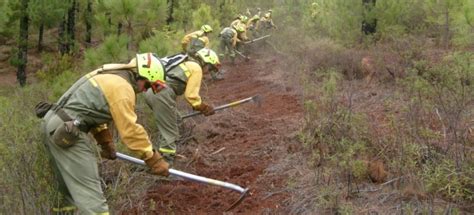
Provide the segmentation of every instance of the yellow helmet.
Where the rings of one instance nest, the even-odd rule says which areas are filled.
[[[220,62],[217,54],[212,50],[208,48],[203,48],[197,52],[196,55],[205,63],[210,64],[217,68],[221,67],[220,66]]]
[[[212,27],[211,26],[206,24],[207,25],[203,25],[201,28],[202,31],[206,33],[209,33],[213,31]]]
[[[147,79],[151,82],[160,82],[164,83],[166,78],[165,75],[165,70],[163,65],[160,60],[154,54],[150,53],[144,53],[142,54],[137,54],[136,57],[136,61],[137,65],[138,75]]]
[[[242,22],[246,22],[248,19],[248,17],[244,15],[243,15],[239,17]]]
[[[239,32],[244,32],[246,27],[245,24],[241,24],[243,23],[233,26],[236,31]]]

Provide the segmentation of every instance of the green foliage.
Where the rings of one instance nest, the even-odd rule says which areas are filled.
[[[55,81],[56,77],[57,76],[66,71],[68,71],[72,69],[74,65],[74,57],[70,55],[63,55],[63,56],[56,54],[52,54],[46,53],[41,56],[41,60],[46,65],[43,68],[36,72],[36,75],[40,80],[45,81],[51,82]]]
[[[418,61],[411,72],[406,84],[407,88],[411,90],[415,95],[413,99],[420,103],[425,103],[428,107],[437,110],[442,119],[442,123],[453,128],[459,128],[459,123],[472,114],[472,110],[469,105],[473,102],[474,94],[474,88],[472,84],[474,80],[474,55],[471,53],[454,53],[451,55],[447,56],[441,64],[433,66],[429,66],[426,61]]]
[[[121,36],[111,35],[106,38],[102,44],[97,47],[91,48],[86,50],[84,63],[87,68],[91,69],[102,65],[108,63],[124,63],[131,58],[132,54],[127,48],[127,44],[129,41],[129,37],[122,35]]]
[[[40,122],[32,112],[34,105],[48,94],[46,85],[39,85],[29,86],[24,89],[19,89],[9,90],[9,97],[0,97],[0,104],[2,107],[0,111],[0,131],[2,138],[0,141],[1,154],[0,159],[0,184],[2,188],[0,213],[22,212],[26,214],[37,213],[47,213],[54,200],[53,183],[51,183],[51,171],[47,168],[48,160],[44,147],[41,141]]]
[[[474,175],[474,163],[470,162],[463,163],[461,168],[456,167],[455,163],[451,160],[443,160],[439,162],[433,162],[426,165],[423,171],[423,178],[425,182],[427,188],[429,192],[438,193],[454,201],[463,200],[471,201],[474,200],[474,181],[471,179]]]
[[[425,16],[423,5],[425,1],[421,0],[388,0],[386,1],[377,1],[376,9],[374,14],[374,18],[378,18],[377,26],[377,30],[382,38],[396,38],[407,34],[408,33],[415,33],[421,31],[424,27],[425,23],[421,21]]]
[[[103,12],[96,13],[95,17],[98,24],[105,29],[104,32],[107,35],[118,31],[117,27],[120,23],[122,26],[122,32],[124,32],[132,39],[131,42],[135,42],[134,39],[142,38],[148,36],[152,29],[158,26],[162,26],[164,24],[166,11],[166,0],[118,0],[120,1],[112,0],[104,0],[97,5],[98,9],[97,11],[105,11]]]
[[[139,43],[139,52],[141,53],[146,52],[150,52],[157,53],[159,57],[160,56],[165,56],[172,53],[173,51],[177,51],[176,48],[180,46],[171,46],[174,44],[173,37],[174,36],[171,32],[159,31],[155,31],[157,30],[153,31],[154,35],[144,40]]]
[[[11,8],[9,6],[8,0],[6,0],[0,2],[0,36],[6,36],[9,34],[12,29],[8,27],[10,17],[12,14]]]
[[[28,12],[30,19],[34,25],[38,26],[43,24],[47,27],[51,27],[58,23],[63,17],[67,11],[71,4],[70,1],[58,0],[30,0],[28,6]]]
[[[431,33],[436,35],[439,39],[443,39],[445,44],[450,42],[452,40],[458,45],[466,45],[466,46],[474,44],[474,32],[472,31],[474,19],[474,3],[469,0],[447,0],[443,1],[429,0],[424,4],[427,15],[426,22],[432,25]]]
[[[315,5],[310,7],[308,3],[308,9],[310,9],[314,15],[311,20],[310,27],[315,28],[317,33],[324,36],[327,36],[346,43],[352,43],[358,39],[361,35],[361,23],[363,19],[363,8],[360,0],[317,0]]]
[[[340,200],[340,196],[341,192],[337,187],[331,186],[326,186],[317,191],[320,192],[315,197],[316,207],[326,211],[328,213],[333,213],[337,211]]]
[[[362,180],[367,178],[368,172],[368,168],[367,163],[362,160],[355,160],[353,161],[352,161],[350,169],[351,169],[351,173],[353,174],[356,179]]]
[[[211,26],[216,29],[219,27],[225,27],[231,23],[231,22],[235,17],[237,13],[237,9],[235,4],[228,4],[230,3],[225,4],[226,0],[218,0],[217,3],[217,5],[219,5],[220,10],[217,10],[217,12],[214,8],[216,7],[211,7],[215,10],[212,10],[213,13],[211,14],[219,14],[215,17],[218,17],[218,19],[221,24],[221,26]]]
[[[357,0],[351,0],[347,1],[341,0],[318,0],[306,3],[306,8],[301,9],[306,16],[303,17],[303,23],[307,29],[317,33],[318,36],[327,36],[348,44],[354,44],[359,42],[362,36],[361,31],[361,23],[363,19],[377,19],[377,38],[386,39],[393,39],[407,34],[420,35],[430,35],[446,45],[453,41],[455,45],[466,46],[474,44],[474,33],[472,29],[474,25],[474,3],[469,0],[447,0],[443,1],[433,0],[426,1],[420,0],[393,0],[377,1],[374,10],[367,12],[362,5],[361,1]]]
[[[305,101],[305,108],[306,112],[305,121],[305,133],[302,138],[307,145],[316,144],[321,144],[323,143],[329,147],[331,154],[329,159],[343,170],[348,170],[354,173],[358,177],[362,177],[366,171],[360,161],[353,161],[361,155],[367,154],[368,150],[368,145],[365,138],[367,134],[367,121],[363,114],[353,113],[350,106],[341,103],[338,99],[341,93],[341,75],[334,68],[327,71],[318,71],[319,75],[323,77],[322,84],[316,90],[313,85],[308,86],[308,91],[316,91],[320,93],[317,101]]]
[[[217,29],[219,28],[220,24],[219,20],[214,17],[211,12],[212,10],[210,6],[206,4],[201,4],[197,10],[193,11],[192,16],[192,23],[194,28],[196,29],[200,29],[202,25],[207,24],[218,31]]]
[[[175,23],[176,28],[180,28],[186,30],[184,31],[189,31],[189,29],[192,24],[191,15],[192,17],[193,4],[189,1],[191,0],[185,0],[180,2],[174,9],[174,15],[173,15],[176,20]]]

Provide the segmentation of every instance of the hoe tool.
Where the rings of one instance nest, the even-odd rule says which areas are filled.
[[[232,183],[221,181],[200,176],[169,168],[170,175],[182,178],[189,181],[199,182],[205,184],[218,186],[235,191],[239,192],[241,194],[238,200],[237,200],[225,211],[228,211],[234,208],[243,201],[244,198],[246,197],[249,190],[248,188],[244,188]],[[117,157],[120,159],[128,161],[135,164],[142,165],[146,165],[143,160],[120,153],[116,153]]]
[[[248,41],[244,42],[244,44],[248,44],[264,39],[269,37],[272,35],[266,35],[261,37]]]
[[[241,56],[241,57],[245,59],[245,61],[249,61],[250,59],[251,58],[245,55],[241,52],[237,50],[234,51]]]
[[[242,104],[250,102],[255,102],[258,104],[260,103],[260,99],[261,100],[259,95],[257,95],[252,97],[251,97],[240,100],[230,103],[216,107],[217,108],[213,109],[217,111],[229,108]],[[191,117],[202,114],[201,112],[192,112],[182,117],[182,119],[188,118]]]

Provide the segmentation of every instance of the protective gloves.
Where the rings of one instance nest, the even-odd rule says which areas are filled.
[[[214,114],[215,112],[214,108],[211,106],[204,103],[201,103],[201,104],[195,107],[193,107],[193,109],[200,112],[206,116],[209,116]]]
[[[94,138],[96,139],[97,143],[101,148],[101,150],[100,154],[102,158],[113,160],[117,158],[116,155],[116,151],[111,132],[108,128],[107,128],[94,133]]]
[[[156,175],[167,176],[169,175],[169,165],[160,154],[159,152],[155,152],[154,150],[152,157],[144,161],[150,168],[152,173]]]

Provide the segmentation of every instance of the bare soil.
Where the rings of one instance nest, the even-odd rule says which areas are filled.
[[[291,145],[297,144],[293,137],[301,124],[303,115],[302,99],[297,89],[288,81],[284,81],[286,75],[282,68],[279,57],[274,56],[226,67],[225,79],[216,82],[208,81],[202,90],[206,101],[217,105],[260,94],[262,100],[259,104],[246,104],[230,110],[226,110],[209,117],[198,117],[191,120],[197,125],[193,132],[195,138],[179,150],[188,158],[184,161],[176,163],[176,168],[203,176],[226,181],[250,188],[249,195],[239,206],[226,214],[250,214],[281,213],[285,211],[281,203],[290,196],[285,191],[288,176],[284,174],[286,168],[291,168],[283,162]],[[148,213],[155,214],[222,214],[241,194],[217,187],[182,181],[171,181],[157,184],[147,194],[144,203],[151,205],[144,211],[138,210],[125,212],[139,214]]]

